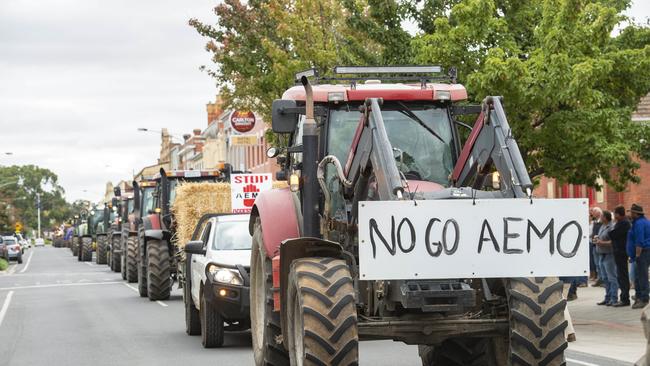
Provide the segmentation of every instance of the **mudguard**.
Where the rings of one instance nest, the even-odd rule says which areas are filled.
[[[163,230],[157,229],[148,229],[150,230],[145,230],[145,239],[148,240],[163,240],[164,236],[164,234]]]
[[[281,242],[287,239],[296,238],[300,236],[301,220],[300,209],[300,205],[292,192],[287,188],[283,189],[274,189],[260,193],[257,197],[251,213],[249,224],[249,232],[253,236],[254,224],[258,216],[261,220],[266,257],[272,258],[279,254],[279,250]]]

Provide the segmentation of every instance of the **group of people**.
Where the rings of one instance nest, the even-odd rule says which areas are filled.
[[[632,284],[635,290],[634,303],[631,308],[637,309],[645,307],[649,301],[649,283],[648,272],[650,264],[650,221],[645,216],[643,208],[635,203],[627,212],[623,206],[618,206],[612,212],[595,207],[590,209],[590,278],[596,286],[602,285],[605,289],[605,298],[597,305],[619,307],[630,306],[630,289]],[[582,283],[586,284],[587,278],[572,278],[567,298],[568,301],[577,299],[577,287]]]

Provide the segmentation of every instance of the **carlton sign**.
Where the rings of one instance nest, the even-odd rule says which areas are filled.
[[[248,112],[238,111],[234,111],[231,115],[230,119],[231,127],[236,131],[240,133],[245,133],[250,131],[254,128],[256,120],[254,113],[249,111]]]

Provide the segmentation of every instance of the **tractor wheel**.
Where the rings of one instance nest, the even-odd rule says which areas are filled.
[[[85,262],[89,262],[92,261],[92,238],[88,237],[84,237],[83,239],[82,237],[82,247],[81,260]]]
[[[126,259],[128,254],[127,251],[127,247],[126,243],[123,239],[123,237],[120,237],[120,245],[121,249],[120,262],[120,273],[123,280],[127,280],[127,266]]]
[[[137,255],[138,253],[137,262],[138,284],[138,289],[140,297],[147,297],[147,284],[146,263],[146,259],[144,247],[144,233],[143,229],[139,229]]]
[[[98,236],[97,239],[96,264],[106,264],[107,262],[107,238],[104,236]]]
[[[449,339],[438,347],[420,346],[420,354],[423,366],[444,365],[458,366],[467,365],[481,365],[494,366],[507,364],[512,365],[525,365],[556,366],[565,365],[564,351],[567,347],[564,331],[569,323],[563,318],[566,301],[562,297],[562,283],[556,277],[530,279],[526,278],[515,278],[507,280],[505,284],[509,304],[510,326],[509,338],[500,343],[498,338],[488,339]],[[498,359],[504,355],[509,355],[510,361]]]
[[[147,291],[150,301],[165,300],[169,298],[171,289],[170,264],[170,258],[168,248],[165,241],[152,240],[148,242],[146,254],[147,256]]]
[[[111,268],[113,272],[120,272],[121,268],[121,256],[120,254],[115,252],[116,249],[119,248],[120,242],[120,237],[118,236],[113,236],[112,239],[112,249],[111,264]]]
[[[200,319],[202,341],[203,348],[211,348],[220,347],[223,345],[224,337],[224,324],[222,316],[212,304],[208,303],[203,294],[201,294]]]
[[[129,283],[133,283],[138,281],[137,262],[137,246],[136,237],[130,236],[127,241],[126,272],[126,278]]]
[[[291,267],[288,282],[287,307],[288,311],[288,348],[291,352],[292,365],[318,364],[335,365],[357,365],[359,357],[358,344],[357,316],[353,283],[347,263],[343,260],[331,258],[302,258],[294,261]]]
[[[75,239],[72,239],[72,252],[73,256],[78,257],[79,245],[77,238],[73,238]]]
[[[185,310],[185,314],[186,334],[192,336],[201,334],[201,323],[200,314],[195,305],[191,296],[191,291],[189,287],[186,282],[186,284],[183,289],[183,295]]]
[[[289,365],[289,354],[281,343],[281,324],[279,312],[273,312],[274,304],[272,288],[272,267],[271,260],[266,256],[262,233],[261,220],[256,218],[252,240],[251,267],[250,309],[252,342],[255,364],[257,366],[284,366]]]
[[[83,242],[82,238],[79,238],[78,240],[78,244],[77,257],[78,261],[82,261],[83,253]]]

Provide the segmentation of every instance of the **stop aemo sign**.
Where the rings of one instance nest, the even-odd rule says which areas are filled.
[[[256,120],[254,113],[249,111],[247,112],[238,111],[234,111],[231,115],[230,119],[232,128],[238,132],[243,133],[251,131],[254,128]]]

